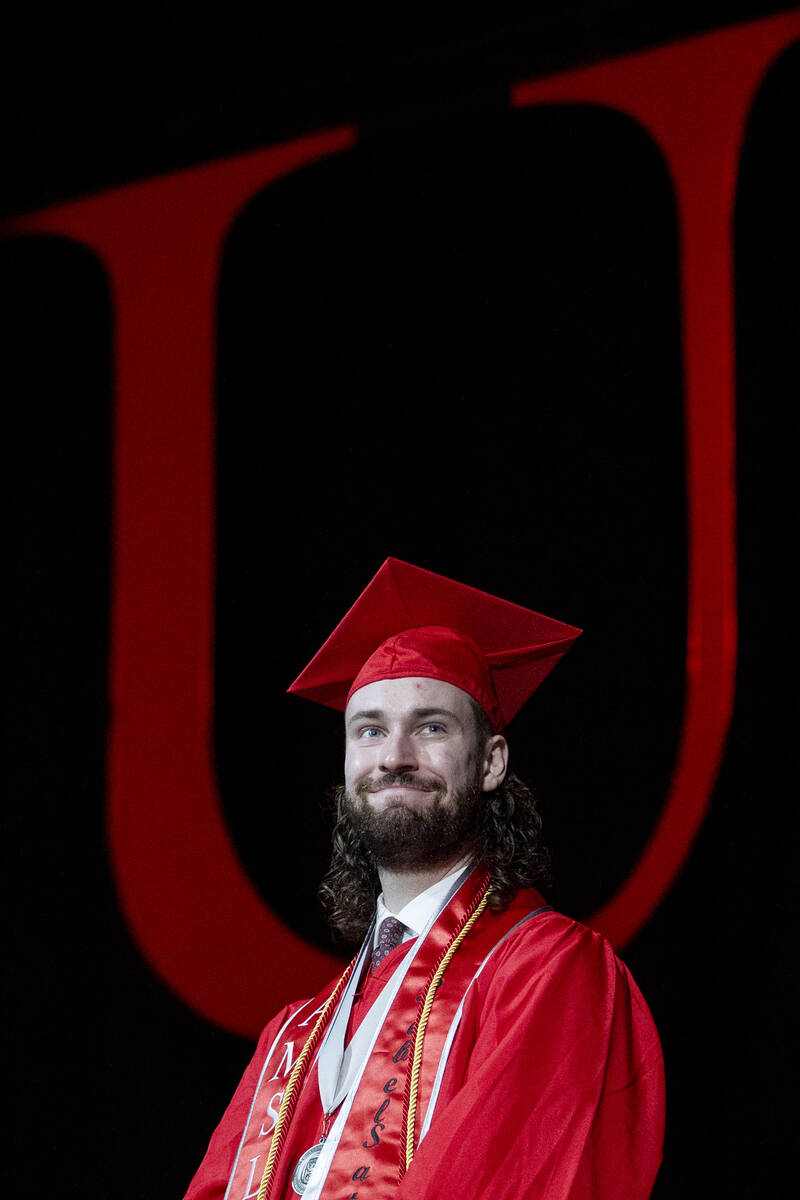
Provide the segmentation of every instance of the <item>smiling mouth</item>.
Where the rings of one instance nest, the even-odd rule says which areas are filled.
[[[434,790],[428,787],[417,784],[392,783],[390,784],[382,784],[374,788],[368,789],[373,792],[388,790],[406,790],[427,791]]]
[[[428,779],[417,779],[402,775],[394,777],[387,774],[383,778],[363,783],[355,789],[364,798],[371,795],[386,794],[387,798],[393,793],[397,793],[398,797],[405,793],[425,794],[430,793],[436,794],[445,791],[438,782]]]
[[[384,786],[364,796],[363,802],[377,813],[408,812],[419,812],[437,807],[442,794],[440,790],[410,785],[393,784]]]
[[[395,779],[384,779],[363,785],[363,793],[370,794],[386,791],[401,791],[432,792],[441,791],[440,784],[430,780],[418,780],[405,778]]]

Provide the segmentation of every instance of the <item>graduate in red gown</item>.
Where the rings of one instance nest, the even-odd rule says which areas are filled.
[[[507,723],[580,634],[576,628],[390,558],[290,690],[345,712],[345,784],[340,793],[333,862],[322,889],[334,928],[352,939],[363,937],[361,949],[342,975],[317,996],[288,1006],[268,1024],[187,1194],[186,1200],[318,1199],[497,1200],[643,1200],[650,1194],[660,1160],[664,1113],[663,1067],[657,1031],[636,983],[602,936],[552,910],[535,886],[545,872],[539,819],[531,791],[508,770]]]

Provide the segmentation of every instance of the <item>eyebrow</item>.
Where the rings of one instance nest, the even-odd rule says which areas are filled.
[[[417,719],[423,719],[435,716],[442,716],[452,719],[461,725],[461,720],[455,712],[442,707],[429,707],[417,708],[410,710],[410,715]],[[375,709],[369,710],[359,710],[348,719],[348,726],[356,721],[365,719],[370,720],[379,720],[385,717],[385,710]]]

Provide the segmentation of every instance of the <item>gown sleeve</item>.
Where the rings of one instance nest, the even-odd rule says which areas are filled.
[[[396,1194],[398,1200],[478,1199],[516,1200],[643,1200],[650,1195],[661,1158],[664,1117],[664,1079],[660,1044],[652,1017],[633,979],[604,938],[555,912],[537,930],[535,921],[517,931],[498,951],[494,969],[481,974],[470,992],[446,1068],[436,1114]]]
[[[263,1064],[278,1033],[294,1010],[300,1007],[300,1003],[293,1003],[281,1010],[262,1031],[254,1054],[244,1073],[222,1118],[211,1137],[207,1151],[186,1192],[184,1200],[221,1200],[226,1190],[241,1138],[248,1123],[250,1108]]]

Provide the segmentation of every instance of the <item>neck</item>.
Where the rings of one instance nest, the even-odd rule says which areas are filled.
[[[430,867],[409,871],[393,871],[387,868],[379,868],[378,872],[383,893],[383,901],[390,913],[397,914],[408,903],[432,885],[440,881],[447,875],[468,864],[470,860],[470,855],[461,855]]]

